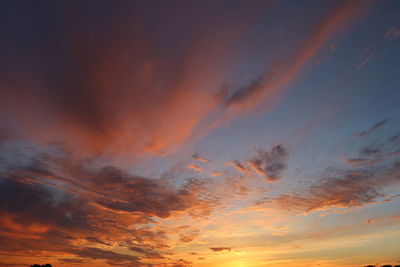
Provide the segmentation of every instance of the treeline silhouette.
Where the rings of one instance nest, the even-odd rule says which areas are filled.
[[[34,264],[30,266],[33,267],[52,267],[52,265],[50,264],[38,265],[40,264]]]

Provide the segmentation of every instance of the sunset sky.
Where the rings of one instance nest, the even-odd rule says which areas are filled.
[[[48,263],[56,267],[100,267],[123,266],[152,267],[271,267],[275,266],[308,267],[364,266],[368,264],[400,264],[400,0],[359,1],[355,0],[237,0],[47,1],[6,1],[0,4],[0,267],[19,267]]]

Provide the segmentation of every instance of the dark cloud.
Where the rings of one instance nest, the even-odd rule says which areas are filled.
[[[11,267],[16,266],[18,267],[23,266],[29,266],[29,264],[27,263],[14,263],[0,262],[0,266],[13,266]]]
[[[224,105],[229,106],[235,104],[236,102],[240,102],[243,101],[256,93],[261,90],[262,90],[262,86],[266,83],[265,79],[261,77],[257,78],[259,79],[254,80],[247,85],[232,92],[227,88],[223,88],[220,94],[223,97]],[[272,77],[272,72],[271,74],[267,77]]]
[[[108,251],[97,248],[91,247],[86,247],[78,249],[71,249],[67,251],[67,252],[83,258],[87,258],[95,260],[105,260],[108,264],[113,265],[133,266],[135,267],[144,266],[139,262],[139,258],[135,256],[124,254],[117,253],[112,251]]]
[[[81,259],[66,258],[64,259],[59,259],[57,260],[63,263],[70,264],[80,264],[85,263],[85,260]]]
[[[66,156],[66,158],[53,156],[49,154],[41,153],[35,155],[33,159],[21,166],[11,166],[3,172],[3,177],[7,178],[7,182],[16,181],[23,183],[35,184],[53,188],[52,190],[58,190],[58,194],[64,195],[66,189],[78,198],[88,201],[92,201],[111,210],[138,213],[148,216],[169,217],[172,213],[190,209],[195,213],[198,208],[200,212],[205,212],[210,211],[214,203],[208,202],[201,197],[203,184],[192,179],[177,187],[162,179],[143,177],[132,175],[120,169],[110,166],[97,169],[91,169],[86,167],[84,162],[78,162],[70,165],[71,159]],[[2,196],[6,198],[12,198],[12,194]]]
[[[281,145],[276,145],[278,146],[273,147],[268,151],[260,148],[256,150],[257,155],[250,160],[249,161],[250,166],[258,173],[264,175],[266,179],[270,181],[274,181],[280,178],[281,173],[286,167],[287,150]]]
[[[232,248],[230,247],[210,247],[209,249],[215,252],[218,252],[226,250],[227,251],[231,251]]]
[[[199,232],[198,231],[194,231],[194,232],[183,234],[180,236],[179,240],[185,243],[190,242],[194,240],[199,236]]]
[[[281,145],[273,146],[269,151],[261,148],[256,149],[256,155],[252,157],[248,160],[244,162],[237,161],[230,162],[231,166],[232,166],[238,171],[244,173],[248,173],[253,171],[260,175],[264,176],[267,181],[275,181],[279,179],[282,172],[287,167],[286,162],[288,154],[287,150]]]
[[[165,258],[162,254],[158,252],[153,250],[153,249],[139,247],[137,246],[129,246],[129,250],[142,254],[143,254],[143,257],[149,259],[163,259]]]
[[[195,179],[189,179],[177,187],[164,180],[136,176],[114,167],[93,168],[87,161],[75,161],[66,153],[58,151],[56,155],[45,152],[32,153],[32,160],[14,161],[1,170],[0,189],[0,235],[1,239],[0,252],[14,253],[16,249],[23,248],[29,251],[39,252],[45,247],[57,256],[62,251],[69,252],[86,260],[101,259],[113,265],[139,266],[140,259],[146,259],[171,261],[163,256],[169,239],[168,233],[162,230],[142,225],[153,222],[153,217],[167,218],[183,211],[186,215],[203,216],[210,212],[217,204],[214,199],[203,197],[204,183]],[[128,251],[134,251],[140,254],[134,257],[114,254],[111,250],[116,244]],[[82,240],[84,246],[102,246],[103,250],[76,247],[76,239]]]
[[[3,216],[9,216],[13,224],[18,225],[24,225],[27,231],[31,225],[34,232],[36,226],[49,227],[56,227],[75,230],[84,229],[88,230],[92,229],[86,218],[91,211],[89,206],[82,200],[71,195],[63,193],[45,186],[36,183],[30,184],[17,181],[13,179],[2,179],[0,182],[0,199],[2,214]],[[3,228],[4,232],[8,230]]]
[[[96,201],[100,204],[112,209],[131,212],[142,212],[150,216],[169,217],[171,212],[185,210],[194,205],[196,201],[196,196],[184,188],[176,189],[163,181],[141,177],[131,176],[112,167],[107,167],[93,174],[93,186],[97,186],[97,190],[101,190],[104,194],[100,194]],[[118,198],[108,195],[118,191]]]
[[[108,246],[111,246],[112,244],[113,243],[108,243],[99,239],[100,238],[93,236],[89,236],[91,237],[86,237],[86,240],[90,242]]]
[[[196,153],[192,155],[192,159],[193,158],[199,161],[204,162],[211,162],[212,160],[202,157],[197,153]]]
[[[350,158],[346,160],[346,163],[352,166],[357,167],[364,167],[374,165],[394,157],[400,154],[400,144],[398,141],[398,134],[395,134],[383,140],[373,142],[361,148],[355,156]]]
[[[366,130],[364,131],[362,131],[357,134],[356,133],[356,137],[362,137],[374,131],[388,123],[390,121],[387,119],[380,121],[375,124]]]
[[[382,152],[380,148],[374,147],[364,147],[366,148],[362,148],[360,152],[360,155],[365,156],[369,156],[377,154],[381,152]]]

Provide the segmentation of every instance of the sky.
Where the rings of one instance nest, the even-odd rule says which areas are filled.
[[[301,267],[318,266],[322,267],[400,264],[400,89],[400,0],[302,0],[135,1],[22,1],[0,2],[0,266],[28,266],[32,264],[51,264],[56,267],[76,266],[101,267],[121,266],[154,267],[271,267],[278,266]]]

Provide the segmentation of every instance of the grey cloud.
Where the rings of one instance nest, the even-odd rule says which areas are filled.
[[[281,172],[287,167],[286,163],[286,159],[288,154],[286,149],[282,145],[278,145],[273,147],[268,151],[264,150],[265,149],[260,148],[256,150],[257,154],[256,156],[252,158],[249,162],[252,168],[257,172],[264,175],[266,179],[270,181],[274,181],[280,178]]]
[[[381,127],[390,121],[388,119],[384,119],[384,120],[378,122],[366,130],[364,131],[359,132],[356,136],[357,137],[362,137],[372,132]]]
[[[228,87],[221,88],[220,95],[223,100],[224,105],[228,107],[242,102],[261,91],[265,89],[272,81],[276,77],[278,66],[276,63],[272,68],[263,75],[255,79],[245,86],[235,90],[232,90]]]
[[[213,161],[207,158],[202,157],[197,153],[196,153],[192,155],[192,159],[193,158],[199,161],[204,162],[209,162]]]
[[[135,256],[124,254],[117,253],[112,251],[108,251],[97,248],[91,247],[87,247],[79,249],[72,249],[68,250],[68,252],[83,258],[88,258],[96,260],[105,260],[108,264],[113,265],[119,265],[137,267],[144,265],[139,262],[139,258]]]

